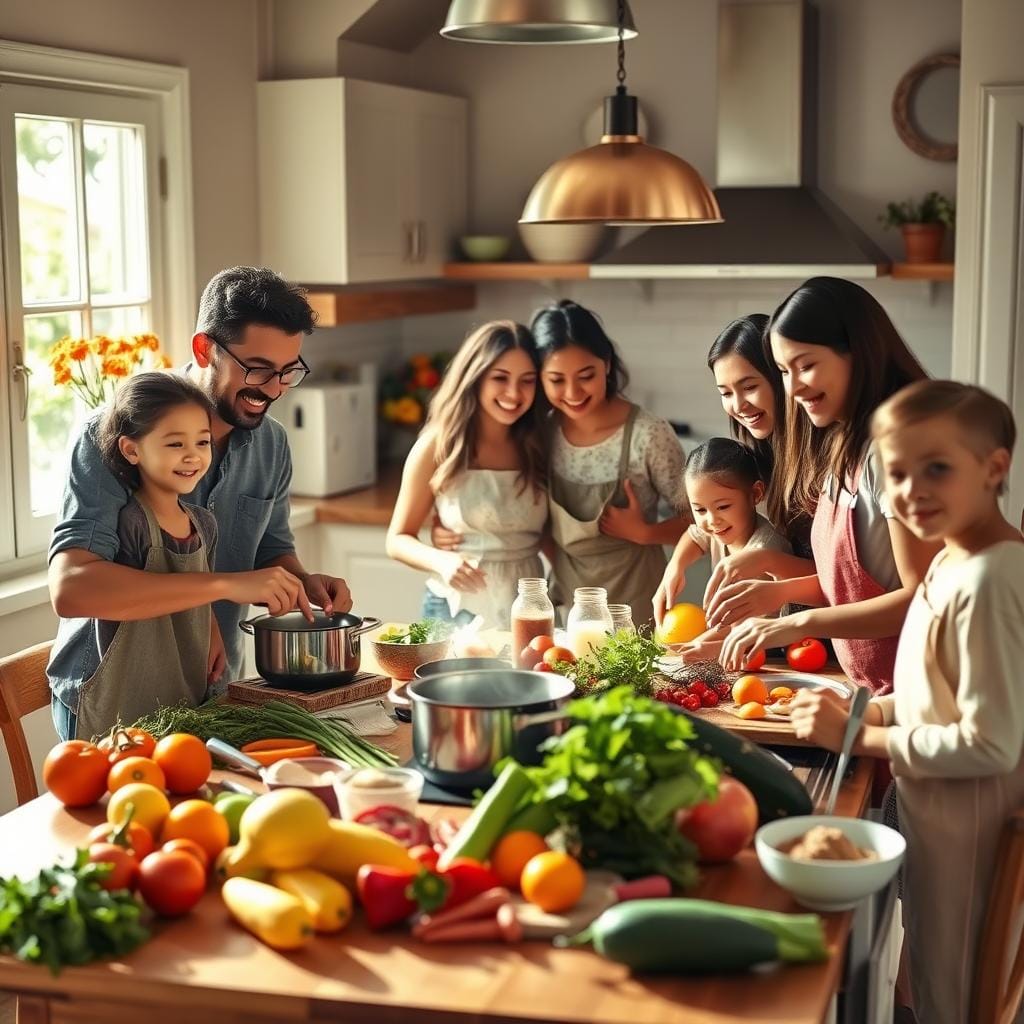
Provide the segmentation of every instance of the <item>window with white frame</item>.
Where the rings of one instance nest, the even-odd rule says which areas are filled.
[[[8,381],[0,393],[0,573],[38,562],[48,543],[66,476],[67,444],[90,409],[49,363],[59,339],[157,334],[169,351],[176,348],[167,335],[183,329],[191,315],[191,230],[168,221],[168,212],[191,212],[187,189],[167,210],[167,148],[173,149],[175,178],[184,182],[188,147],[181,144],[187,81],[184,71],[84,55],[96,82],[85,89],[53,81],[54,65],[67,57],[59,51],[0,43],[0,255],[3,270],[1,367]],[[45,73],[46,85],[34,77],[31,58]]]

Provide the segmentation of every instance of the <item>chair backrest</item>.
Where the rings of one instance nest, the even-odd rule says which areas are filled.
[[[999,844],[995,872],[986,910],[985,922],[976,953],[972,997],[971,1024],[1010,1024],[1016,1016],[1024,991],[1024,945],[1021,941],[1021,925],[1024,908],[1024,810],[1017,810],[1005,823]]]
[[[0,730],[6,746],[14,780],[16,799],[20,805],[36,797],[38,790],[21,719],[33,711],[46,707],[50,702],[50,690],[45,670],[49,659],[52,642],[45,642],[0,659]]]

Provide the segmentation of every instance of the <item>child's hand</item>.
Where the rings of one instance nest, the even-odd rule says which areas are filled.
[[[726,556],[716,565],[706,586],[703,605],[708,608],[721,588],[741,580],[749,579],[762,575],[764,554],[764,549],[750,549]]]
[[[771,580],[748,580],[735,582],[719,588],[706,606],[707,623],[711,626],[728,626],[752,617],[768,615],[777,611],[785,602],[780,598],[778,582]]]
[[[797,616],[789,615],[777,619],[767,618],[751,618],[736,624],[724,641],[719,662],[727,671],[742,671],[744,665],[750,662],[756,653],[766,648],[783,646],[801,639],[804,633]]]
[[[215,616],[211,609],[211,633],[207,669],[207,683],[211,686],[215,684],[223,674],[226,668],[226,651],[222,636]]]
[[[677,645],[672,647],[684,663],[688,663],[704,661],[714,661],[718,659],[722,650],[723,642],[716,634],[707,634],[689,643]]]
[[[832,691],[800,689],[792,700],[790,717],[797,737],[808,740],[826,749],[838,752],[842,746],[849,714],[849,704]]]
[[[609,504],[605,509],[599,521],[600,531],[609,536],[638,543],[646,543],[646,536],[647,523],[630,481],[626,479],[622,485],[627,502],[626,508],[622,508]]]
[[[660,627],[666,611],[674,605],[675,595],[682,591],[685,586],[685,571],[679,567],[675,559],[671,559],[667,566],[661,582],[656,590],[653,600],[653,613],[656,624]]]

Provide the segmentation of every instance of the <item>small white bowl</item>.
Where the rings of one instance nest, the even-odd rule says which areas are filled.
[[[335,779],[334,784],[342,819],[353,820],[366,810],[381,806],[393,806],[414,814],[424,785],[423,775],[411,769],[395,768],[359,768],[340,773]],[[369,787],[353,785],[353,779],[362,772],[373,772],[389,778],[391,784]]]
[[[838,911],[851,909],[862,899],[882,889],[896,874],[903,859],[906,843],[899,833],[885,825],[868,820],[848,817],[811,815],[780,819],[762,826],[755,835],[755,848],[762,867],[770,878],[793,895],[798,903],[813,910]],[[814,826],[828,826],[838,828],[858,847],[875,851],[879,855],[877,860],[842,861],[832,860],[807,861],[793,858],[777,848],[801,836]]]

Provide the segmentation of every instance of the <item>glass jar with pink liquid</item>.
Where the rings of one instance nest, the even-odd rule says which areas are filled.
[[[524,658],[523,653],[534,638],[538,636],[554,637],[554,607],[547,593],[547,580],[540,578],[520,578],[518,582],[518,595],[511,608],[511,628],[513,657],[517,668],[532,669],[535,663],[541,659],[543,652],[531,652]]]

